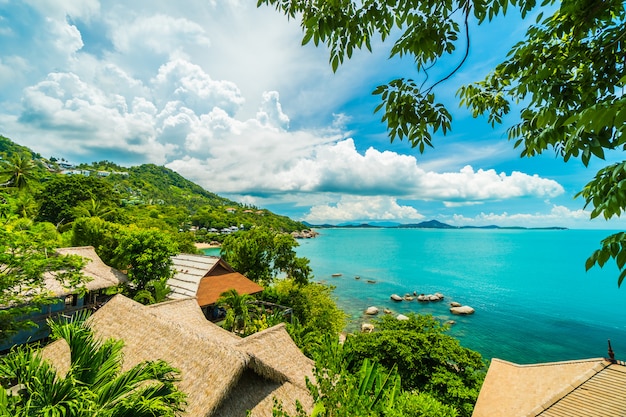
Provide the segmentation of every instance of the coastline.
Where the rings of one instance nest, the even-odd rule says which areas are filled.
[[[211,243],[197,242],[193,244],[195,245],[195,246],[197,250],[207,249],[220,248],[221,246],[222,245]]]

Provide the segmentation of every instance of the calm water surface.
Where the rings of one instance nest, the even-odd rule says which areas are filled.
[[[463,345],[478,351],[486,358],[496,357],[520,363],[531,363],[606,356],[608,338],[619,359],[626,359],[626,314],[625,310],[626,288],[617,289],[617,268],[612,264],[585,272],[584,261],[599,246],[600,240],[613,232],[590,230],[500,230],[370,229],[321,229],[319,238],[299,241],[298,254],[310,259],[316,280],[334,285],[338,304],[351,316],[351,330],[363,319],[363,311],[370,305],[391,309],[397,313],[415,312],[432,314],[442,320],[454,319],[457,323],[451,328],[451,334],[460,339]],[[394,302],[388,297],[393,293],[443,293],[447,299],[442,303]],[[471,316],[452,316],[447,308],[450,300],[472,306],[477,312]],[[331,276],[341,272],[340,278]]]

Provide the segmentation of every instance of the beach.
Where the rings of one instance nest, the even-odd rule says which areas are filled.
[[[196,242],[195,245],[196,249],[200,250],[209,249],[216,249],[221,247],[221,245],[219,244],[212,243]]]

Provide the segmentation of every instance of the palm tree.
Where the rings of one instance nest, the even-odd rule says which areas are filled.
[[[160,278],[162,279],[152,280],[146,285],[146,289],[141,290],[136,293],[133,298],[135,302],[136,301],[146,305],[154,304],[159,303],[166,300],[168,295],[171,293],[172,289],[167,283],[168,279],[166,278]]]
[[[70,349],[70,368],[66,375],[59,375],[51,364],[42,359],[41,351],[30,347],[19,347],[0,361],[0,381],[5,389],[8,384],[17,392],[9,396],[5,390],[0,388],[0,415],[23,416],[59,416],[82,417],[93,416],[114,417],[137,416],[142,417],[164,416],[171,417],[179,415],[185,402],[185,395],[176,388],[175,383],[178,372],[163,361],[144,361],[122,373],[122,341],[110,339],[103,342],[97,340],[83,317],[65,323],[55,323],[49,320],[53,338],[66,340]]]
[[[252,317],[256,312],[256,306],[250,303],[255,298],[248,294],[239,294],[236,289],[231,289],[219,295],[221,296],[217,301],[217,305],[222,306],[227,308],[227,314],[223,327],[233,332],[246,335],[252,321]]]
[[[20,192],[14,202],[14,212],[21,218],[30,218],[34,217],[36,213],[38,208],[37,203],[34,198],[32,194],[25,192]]]
[[[33,178],[33,171],[35,166],[33,160],[20,154],[14,154],[9,161],[1,161],[3,162],[0,167],[0,176],[5,182],[1,185],[14,187],[20,190],[25,189],[29,187],[29,183]]]
[[[74,208],[74,214],[76,218],[85,217],[98,217],[104,220],[110,220],[115,213],[115,208],[107,204],[103,204],[101,201],[95,200],[93,197],[89,200],[87,200],[80,203]]]

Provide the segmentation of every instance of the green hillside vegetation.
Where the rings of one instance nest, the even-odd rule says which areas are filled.
[[[39,206],[36,219],[40,221],[49,221],[64,230],[79,216],[77,210],[94,215],[109,211],[103,218],[122,224],[135,224],[141,227],[154,227],[174,232],[194,230],[194,240],[201,242],[222,241],[225,235],[220,233],[210,233],[207,229],[222,229],[235,226],[246,229],[256,226],[265,226],[283,232],[303,231],[309,227],[287,217],[274,214],[268,210],[238,203],[206,190],[166,167],[148,164],[126,168],[106,160],[72,167],[72,171],[90,172],[88,176],[81,174],[63,174],[66,163],[64,158],[51,157],[47,159],[25,147],[12,142],[8,137],[0,136],[0,160],[10,167],[13,158],[20,157],[32,162],[28,180],[31,193]],[[0,172],[0,183],[4,183],[11,174],[4,170]],[[7,192],[1,192],[6,201]]]

